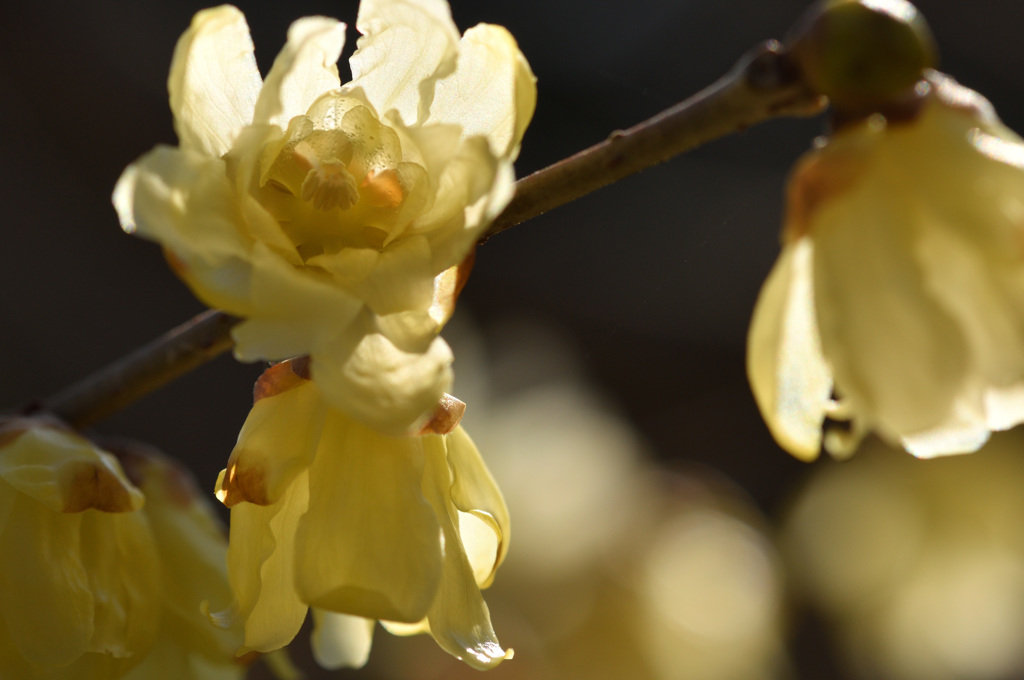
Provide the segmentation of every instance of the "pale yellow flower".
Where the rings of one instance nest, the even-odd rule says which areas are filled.
[[[0,617],[0,667],[5,678],[118,678],[142,660],[152,647],[160,624],[160,568],[158,555],[146,516],[141,512],[143,495],[126,477],[115,458],[54,422],[37,418],[15,418],[0,421]]]
[[[297,20],[265,81],[261,82],[245,20],[237,8],[223,6],[198,13],[176,47],[168,86],[180,147],[158,147],[127,168],[113,194],[123,229],[160,242],[175,270],[205,303],[247,319],[234,330],[236,354],[241,360],[274,359],[310,354],[321,391],[341,410],[376,429],[397,434],[413,430],[451,382],[451,350],[437,334],[449,314],[434,304],[438,294],[435,277],[466,259],[488,224],[510,200],[513,189],[512,163],[535,104],[534,77],[511,35],[502,27],[480,24],[460,37],[444,0],[363,0],[356,24],[363,36],[350,62],[354,79],[342,87],[336,65],[344,40],[344,25],[330,18],[312,17]]]
[[[992,430],[1007,429],[1024,419],[1024,146],[1015,134],[1000,123],[986,99],[931,70],[917,86],[920,108],[903,120],[874,117],[841,128],[800,161],[790,181],[783,250],[760,295],[750,328],[747,371],[759,407],[777,442],[799,458],[813,459],[822,445],[823,419],[851,420],[849,434],[832,431],[823,443],[833,453],[847,453],[868,429],[922,457],[976,450]]]
[[[191,474],[177,463],[146,446],[135,442],[104,442],[120,459],[128,476],[145,495],[144,513],[149,522],[160,560],[161,582],[159,597],[162,611],[159,633],[153,648],[143,661],[126,676],[126,680],[178,680],[186,678],[200,680],[240,680],[245,674],[245,665],[235,654],[242,638],[240,625],[225,630],[212,625],[203,610],[228,607],[232,600],[226,569],[227,538],[225,529],[215,515],[206,495],[200,493]]]
[[[314,651],[321,664],[330,667],[362,665],[367,658],[374,619],[398,634],[429,632],[445,650],[477,668],[490,668],[508,656],[497,642],[480,589],[489,585],[508,548],[509,524],[504,501],[471,440],[459,427],[445,435],[391,437],[366,427],[331,405],[308,375],[306,360],[279,363],[264,373],[255,389],[256,401],[217,485],[217,496],[232,509],[228,570],[238,609],[221,615],[225,621],[241,616],[245,627],[244,650],[270,651],[286,645],[296,635],[311,606],[314,614]],[[459,416],[457,402],[450,412],[440,408],[433,422],[435,431],[449,431]]]

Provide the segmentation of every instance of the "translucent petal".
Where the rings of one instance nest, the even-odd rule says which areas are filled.
[[[335,285],[325,276],[321,277],[309,269],[300,269],[293,266],[263,244],[257,243],[252,250],[251,259],[253,270],[250,292],[253,311],[258,312],[233,329],[232,334],[236,342],[235,355],[242,361],[282,359],[311,352],[318,342],[341,336],[363,308],[363,302]]]
[[[458,47],[459,33],[452,20],[447,2],[443,0],[363,0],[360,4],[356,27],[363,35],[358,42],[358,49],[349,61],[354,76],[351,86],[362,88],[370,101],[381,114],[395,108],[407,124],[426,120],[434,95],[435,80],[449,74],[455,67]]]
[[[444,570],[437,596],[428,614],[430,632],[440,646],[455,657],[480,670],[492,669],[511,654],[502,649],[493,630],[488,610],[475,579],[473,570],[462,547],[462,539],[458,531],[457,511],[447,497],[451,481],[444,445],[441,439],[435,436],[425,438],[426,462],[423,483],[424,492],[437,514],[445,538]]]
[[[362,668],[367,662],[371,647],[373,631],[375,624],[374,620],[326,611],[314,607],[312,611],[314,624],[311,640],[314,658],[321,667],[332,670],[342,668]]]
[[[254,123],[270,123],[284,129],[292,117],[306,114],[311,104],[321,95],[340,86],[337,64],[344,44],[346,26],[336,20],[324,17],[306,17],[293,23],[289,29],[287,43],[277,57],[255,105]]]
[[[452,502],[459,511],[470,514],[490,528],[497,540],[498,548],[492,563],[487,570],[488,576],[480,583],[481,587],[487,587],[493,579],[494,572],[504,559],[510,540],[510,518],[504,499],[498,486],[483,460],[476,446],[462,427],[458,427],[450,434],[445,437],[448,463],[452,472],[453,480],[450,492]],[[489,554],[489,549],[482,554]]]
[[[519,145],[536,106],[536,79],[511,34],[500,26],[481,24],[466,31],[459,44],[459,54],[455,72],[438,81],[428,122],[454,123],[462,127],[464,136],[481,135],[487,137],[493,153],[502,158],[514,159],[518,153]]]
[[[330,403],[361,422],[382,432],[398,435],[416,430],[452,382],[451,365],[453,359],[450,348],[441,338],[434,338],[426,352],[407,352],[397,347],[381,333],[364,334],[353,350],[327,348],[313,355],[312,376]]]
[[[815,304],[823,350],[830,363],[837,388],[855,412],[890,439],[931,429],[944,423],[964,385],[969,366],[968,349],[963,332],[932,293],[915,255],[921,229],[928,228],[921,220],[918,194],[892,191],[906,178],[890,165],[875,165],[841,196],[822,204],[813,217]]]
[[[198,12],[175,48],[168,85],[172,113],[181,148],[219,157],[228,151],[237,133],[252,120],[255,105],[262,83],[253,53],[253,46],[244,17],[237,8],[226,5]]]
[[[353,421],[338,411],[329,414],[315,462],[310,470],[310,509],[301,522],[296,550],[297,587],[301,598],[313,607],[369,618],[411,622],[421,620],[434,599],[441,570],[441,534],[433,510],[420,493],[423,459],[421,438],[384,436]]]
[[[222,160],[159,145],[126,169],[115,187],[113,200],[122,228],[163,245],[177,274],[187,282],[197,296],[210,306],[243,316],[249,313],[250,242],[242,235],[238,206]]]
[[[764,419],[779,445],[802,460],[812,460],[818,456],[821,446],[821,430],[832,387],[831,375],[822,355],[815,317],[811,241],[805,238],[785,247],[762,288],[755,307],[748,337],[747,370],[753,394]]]
[[[258,399],[247,417],[228,462],[220,500],[230,507],[241,500],[263,505],[274,503],[280,499],[298,474],[306,470],[312,461],[319,443],[326,407],[320,394],[311,381],[303,380],[294,387],[276,395]]]
[[[307,607],[299,598],[295,590],[296,530],[299,520],[309,505],[309,472],[305,471],[297,476],[279,502],[270,506],[259,506],[249,503],[239,503],[231,510],[231,529],[227,559],[229,579],[238,604],[238,612],[245,625],[244,649],[266,652],[280,648],[289,643],[298,632],[306,615]]]

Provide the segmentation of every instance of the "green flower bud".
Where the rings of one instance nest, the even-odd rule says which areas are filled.
[[[795,36],[789,41],[791,49],[809,84],[828,97],[836,111],[843,114],[863,115],[882,110],[912,94],[914,85],[921,79],[923,71],[936,65],[937,51],[930,31],[923,17],[914,6],[904,0],[825,0],[814,5],[798,24]]]

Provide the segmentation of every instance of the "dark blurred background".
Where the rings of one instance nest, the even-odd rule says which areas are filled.
[[[782,191],[788,168],[824,128],[821,120],[779,120],[714,143],[508,231],[483,246],[459,309],[482,327],[511,318],[552,323],[571,339],[594,382],[623,409],[661,461],[706,463],[736,481],[770,517],[779,511],[791,490],[813,467],[796,462],[772,444],[749,393],[744,374],[744,344],[749,317],[757,292],[777,253]],[[204,2],[95,0],[86,2],[16,3],[0,13],[0,188],[6,207],[0,256],[0,351],[6,364],[0,374],[0,407],[14,409],[55,392],[203,310],[167,268],[156,245],[122,234],[108,197],[123,167],[157,143],[175,143],[164,85],[175,41]],[[725,72],[744,51],[763,39],[782,38],[807,4],[801,0],[519,0],[515,2],[451,0],[453,15],[461,30],[481,21],[503,24],[514,34],[538,77],[538,106],[516,167],[523,176],[602,139],[612,130],[631,126],[701,89]],[[250,389],[261,368],[222,357],[97,426],[98,431],[142,438],[187,461],[211,489],[251,404]],[[943,70],[990,98],[1009,127],[1024,131],[1024,56],[1021,51],[1024,4],[1017,0],[920,0],[940,44]],[[250,23],[261,69],[268,69],[293,19],[310,14],[335,16],[351,24],[345,57],[354,49],[356,0],[239,1]],[[800,678],[838,677],[822,650],[795,663]],[[811,648],[815,633],[797,625],[796,644]]]

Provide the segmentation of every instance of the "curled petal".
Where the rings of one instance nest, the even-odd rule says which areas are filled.
[[[454,73],[438,81],[428,122],[454,123],[461,126],[464,136],[481,135],[488,139],[495,156],[515,160],[522,138],[535,110],[536,102],[536,79],[511,34],[501,26],[481,24],[466,31],[459,44],[459,55]]]
[[[244,424],[226,467],[224,478],[216,495],[228,508],[245,501],[259,505],[267,505],[278,502],[297,475],[306,470],[312,461],[318,445],[326,411],[326,407],[316,387],[308,380],[300,380],[299,384],[280,393],[259,399],[254,405]],[[282,366],[288,368],[286,362],[268,369],[268,373]]]
[[[748,338],[747,371],[754,396],[762,415],[779,445],[801,459],[812,460],[818,456],[822,441],[822,426],[832,387],[831,375],[822,355],[815,314],[812,274],[812,245],[810,239],[803,238],[784,248],[762,289],[755,307]]]
[[[423,483],[424,492],[436,513],[445,537],[444,568],[439,590],[427,616],[430,632],[440,646],[455,657],[480,670],[493,668],[511,656],[511,651],[502,649],[493,630],[488,609],[476,581],[473,568],[463,548],[457,511],[448,498],[451,479],[443,439],[428,436],[425,440],[426,462]]]
[[[231,537],[227,554],[228,574],[237,602],[237,613],[244,622],[245,636],[240,653],[251,650],[266,652],[281,648],[292,640],[298,632],[306,616],[307,607],[295,593],[296,528],[309,503],[309,473],[305,470],[296,477],[279,502],[266,507],[240,502],[231,511]]]
[[[493,579],[495,572],[502,562],[508,550],[510,538],[510,516],[500,489],[485,464],[476,446],[461,426],[445,437],[448,463],[452,472],[451,501],[460,512],[471,515],[489,528],[497,544],[491,563],[484,569],[486,576],[480,583],[481,587],[487,587]]]
[[[356,27],[363,35],[358,42],[358,49],[350,61],[353,77],[351,86],[362,88],[370,102],[383,114],[394,108],[407,124],[425,121],[433,99],[436,80],[449,74],[455,68],[459,36],[445,0],[363,0],[360,4]]]
[[[228,151],[238,131],[251,122],[255,105],[262,83],[254,56],[254,49],[244,17],[236,7],[223,5],[196,13],[189,28],[179,40],[174,52],[168,86],[175,127],[182,148],[220,157]]]
[[[420,489],[423,461],[422,443],[420,438],[384,436],[353,421],[339,411],[330,412],[316,459],[310,470],[310,507],[299,527],[296,587],[302,599],[317,608],[369,618],[411,622],[421,620],[433,601],[440,578],[442,551],[439,523]]]
[[[337,65],[344,43],[346,25],[336,20],[324,17],[306,17],[293,23],[288,32],[287,43],[277,57],[255,105],[254,124],[270,123],[284,129],[293,117],[305,114],[313,102],[325,92],[337,89],[340,85]]]
[[[320,389],[331,403],[366,424],[382,432],[402,434],[415,430],[429,414],[451,382],[451,364],[453,359],[450,348],[441,338],[434,338],[425,351],[403,351],[381,333],[369,333],[361,338],[355,348],[347,353],[341,351],[316,353],[312,357],[312,374]]]

